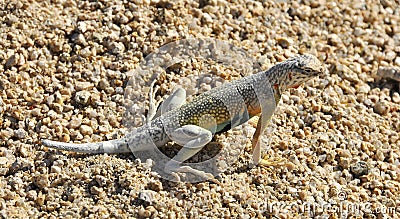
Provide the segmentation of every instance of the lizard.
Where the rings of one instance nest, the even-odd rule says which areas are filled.
[[[83,143],[79,144],[59,142],[50,140],[42,140],[43,145],[55,149],[86,153],[124,153],[149,150],[155,147],[160,147],[171,141],[183,146],[180,150],[166,165],[164,170],[168,173],[187,172],[195,174],[208,179],[214,177],[210,174],[184,165],[183,163],[198,152],[212,140],[213,134],[224,132],[247,121],[254,116],[260,116],[257,125],[252,141],[253,160],[255,164],[268,165],[268,161],[261,158],[261,152],[260,137],[266,128],[281,97],[281,93],[288,88],[296,88],[305,82],[317,76],[327,74],[327,69],[314,55],[306,54],[292,57],[271,67],[267,70],[226,83],[199,95],[191,101],[186,103],[186,91],[181,88],[176,89],[161,105],[156,113],[148,113],[147,122],[142,126],[118,139],[94,143]]]

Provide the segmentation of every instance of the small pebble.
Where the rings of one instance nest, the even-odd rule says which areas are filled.
[[[211,14],[205,13],[204,12],[202,18],[202,22],[203,22],[207,24],[212,23],[213,22],[213,18],[209,15]]]
[[[61,173],[62,170],[61,169],[59,166],[51,166],[51,171],[49,172],[54,173]]]
[[[84,125],[80,126],[80,130],[79,128],[81,134],[86,135],[91,135],[93,134],[93,130],[90,126]]]
[[[359,177],[368,174],[369,170],[369,167],[367,163],[363,161],[359,161],[352,165],[351,164],[350,170],[352,174],[356,177]]]
[[[380,101],[375,104],[373,109],[375,113],[377,113],[381,115],[384,115],[388,113],[389,109],[389,107],[387,103],[382,101]]]
[[[76,103],[82,105],[86,105],[90,102],[89,101],[91,95],[89,91],[80,91],[76,93],[75,98]]]

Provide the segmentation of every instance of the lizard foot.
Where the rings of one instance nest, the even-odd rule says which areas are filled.
[[[185,173],[189,173],[201,178],[203,180],[208,180],[212,181],[216,179],[214,177],[211,173],[207,173],[203,171],[195,169],[189,166],[178,166],[175,164],[173,164],[172,161],[169,165],[168,163],[164,170],[165,171],[170,174],[174,177],[176,181],[181,181],[181,179],[180,174]]]
[[[259,166],[266,167],[269,169],[269,167],[274,166],[283,166],[286,162],[286,160],[282,158],[273,158],[271,159],[267,157],[269,156],[264,156],[260,161],[258,164]]]

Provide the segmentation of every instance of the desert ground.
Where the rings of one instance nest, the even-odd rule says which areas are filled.
[[[2,0],[0,6],[0,213],[3,218],[236,218],[400,218],[400,88],[399,75],[380,75],[378,69],[382,67],[400,68],[400,1],[347,1],[248,1],[202,0],[198,1],[138,0],[95,1],[53,0],[30,1]],[[315,55],[326,66],[328,76],[314,78],[298,88],[285,90],[263,138],[265,145],[263,152],[270,160],[280,160],[275,166],[251,166],[251,139],[256,127],[256,119],[216,137],[195,159],[214,149],[242,145],[243,149],[230,166],[213,180],[198,182],[173,182],[164,178],[153,169],[154,160],[141,160],[133,154],[100,154],[94,155],[62,151],[46,148],[41,143],[42,138],[66,142],[97,142],[119,138],[131,128],[141,125],[149,107],[149,83],[130,84],[132,73],[148,55],[164,45],[181,40],[204,38],[220,40],[242,49],[264,70],[293,56],[307,53]],[[232,65],[217,63],[208,65],[192,58],[164,71],[158,78],[156,100],[162,100],[178,85],[188,90],[188,100],[227,81],[236,80],[244,75]],[[128,86],[132,84],[136,98],[135,120],[125,116]],[[173,145],[168,145],[165,152],[177,152]]]

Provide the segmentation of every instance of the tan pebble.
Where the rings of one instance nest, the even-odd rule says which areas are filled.
[[[162,183],[159,181],[155,180],[151,180],[148,184],[146,188],[147,188],[154,191],[158,192],[162,190],[163,188]]]
[[[86,105],[90,102],[89,101],[91,95],[90,92],[86,91],[80,91],[75,94],[75,102],[81,105]]]
[[[26,197],[29,198],[27,199],[32,201],[36,200],[37,196],[37,192],[35,190],[31,190],[27,192]]]
[[[400,96],[398,92],[394,92],[392,98],[393,102],[396,103],[400,103]]]
[[[61,169],[59,166],[51,166],[51,173],[61,173],[62,170]]]
[[[301,130],[296,130],[295,132],[295,136],[301,139],[304,139],[306,135],[305,134],[304,130],[300,129]]]
[[[304,201],[305,199],[306,201],[308,197],[308,193],[305,191],[301,190],[298,194],[300,198],[300,199]]]
[[[52,105],[51,103],[51,108],[58,113],[62,113],[63,111],[63,106],[61,104],[57,103],[53,103]]]
[[[284,103],[289,103],[290,99],[288,95],[284,94],[282,94],[281,98]]]
[[[69,124],[69,127],[73,129],[75,129],[79,127],[80,127],[80,126],[82,123],[82,119],[78,118],[74,117],[76,118],[73,118]]]
[[[117,19],[119,23],[124,24],[128,23],[129,22],[129,18],[123,14],[118,14],[120,15],[118,19]]]
[[[32,110],[31,113],[33,116],[37,117],[42,115],[41,112],[40,108],[36,108]]]
[[[7,164],[8,160],[8,158],[4,157],[0,157],[0,165],[3,165]]]
[[[280,141],[279,144],[279,149],[282,150],[287,150],[289,145],[290,144],[286,141]]]
[[[22,157],[28,157],[29,153],[30,150],[28,150],[28,146],[26,144],[22,144],[19,149],[19,152]]]
[[[27,134],[25,130],[21,129],[18,129],[14,131],[14,136],[18,138],[18,139],[22,139],[25,138]]]
[[[122,80],[118,80],[118,79],[114,81],[114,85],[117,87],[121,87],[123,85],[123,81]]]
[[[47,69],[48,67],[48,66],[47,62],[46,62],[42,60],[41,59],[38,63],[38,66],[43,69]]]
[[[89,90],[93,89],[94,85],[90,82],[84,82],[78,81],[75,83],[75,87],[76,91]]]
[[[351,154],[349,150],[347,149],[337,148],[336,150],[337,154],[341,157],[350,158],[351,156]]]
[[[266,38],[266,37],[265,33],[257,33],[256,36],[255,40],[258,42],[265,42]]]
[[[143,209],[143,207],[138,210],[138,215],[141,217],[145,218],[149,218],[151,216],[151,212],[147,210]]]
[[[56,160],[53,162],[53,166],[57,166],[61,167],[64,166],[64,161],[60,160]]]
[[[280,37],[276,39],[278,44],[283,48],[286,49],[290,47],[290,46],[294,44],[294,43],[293,39],[284,37]]]
[[[329,141],[329,135],[325,133],[323,133],[320,135],[319,136],[318,140],[325,143]]]
[[[93,134],[93,130],[90,126],[84,125],[83,124],[80,128],[80,133],[84,135],[91,135]]]
[[[110,43],[108,47],[109,51],[113,54],[122,54],[120,53],[124,52],[125,48],[124,44],[121,42],[113,42],[111,43]]]
[[[288,194],[295,194],[299,191],[295,188],[293,187],[288,186],[290,187],[287,187],[287,190]]]
[[[24,121],[25,115],[21,109],[22,108],[17,107],[15,108],[13,108],[11,112],[11,116],[18,120],[22,121],[23,119]]]
[[[110,115],[108,118],[108,120],[111,126],[116,127],[119,123],[117,117],[114,115]]]
[[[99,88],[103,90],[104,90],[110,86],[110,85],[109,81],[104,78],[102,78],[99,82]]]
[[[297,165],[291,162],[287,162],[286,161],[285,166],[288,170],[288,171],[292,171],[298,169]]]
[[[45,194],[42,194],[42,192],[39,192],[39,194],[36,199],[35,202],[37,205],[42,206],[44,205],[45,198]]]
[[[87,44],[87,42],[84,35],[80,33],[81,34],[77,34],[72,37],[72,39],[76,44],[84,46],[88,45]],[[78,47],[81,48],[80,46]]]
[[[315,112],[320,112],[322,107],[321,105],[317,104],[312,106],[312,110]]]
[[[312,131],[310,127],[306,127],[302,130],[304,130],[304,134],[307,136],[311,135],[312,133]]]
[[[373,109],[375,113],[382,115],[384,115],[388,113],[390,108],[388,104],[386,102],[380,101],[375,104]]]
[[[289,107],[287,107],[285,111],[285,113],[287,113],[289,115],[294,117],[297,116],[297,112],[295,107],[291,106]]]
[[[358,93],[368,94],[370,90],[370,86],[367,84],[365,84],[361,86],[357,86],[356,84],[357,92]]]
[[[338,46],[338,45],[342,44],[342,41],[340,37],[336,34],[332,34],[328,35],[328,43],[334,46]]]
[[[155,198],[157,194],[155,191],[149,190],[143,190],[139,192],[138,197],[141,200],[149,203],[153,203],[155,200]]]
[[[384,162],[383,161],[380,165],[380,170],[382,171],[386,171],[388,168],[388,164]]]
[[[396,66],[400,66],[400,56],[398,56],[397,58],[396,56],[394,63]],[[399,51],[397,52],[400,52],[400,48],[399,46]]]
[[[394,60],[397,56],[397,54],[393,51],[390,51],[386,52],[385,56],[385,60],[389,61],[389,62]]]
[[[213,19],[210,14],[206,13],[203,13],[201,20],[202,22],[206,24],[213,23]]]
[[[87,30],[87,26],[86,22],[80,21],[79,23],[78,21],[77,28],[81,33],[85,33]]]
[[[51,121],[52,120],[48,117],[47,117],[43,119],[42,122],[43,125],[48,125]]]
[[[382,189],[383,187],[383,183],[378,180],[372,180],[371,183],[371,188],[375,188]]]
[[[63,133],[60,139],[60,141],[65,142],[69,142],[70,140],[70,135],[68,134]]]
[[[48,188],[50,184],[48,177],[48,175],[46,174],[41,174],[37,176],[36,176],[34,181],[35,185],[42,189],[44,188]]]
[[[109,87],[105,89],[106,93],[111,94],[113,94],[115,90],[113,87]]]
[[[382,150],[378,149],[375,155],[375,158],[379,161],[383,161],[385,158],[385,156]]]
[[[202,92],[206,92],[212,89],[211,85],[207,84],[203,84],[205,83],[201,84],[200,86],[202,90]]]
[[[340,157],[340,161],[339,162],[340,166],[344,169],[347,169],[349,166],[350,162],[350,158],[342,157]]]
[[[61,204],[54,202],[48,202],[47,204],[46,202],[46,207],[47,211],[53,211],[61,206],[59,205]]]
[[[90,192],[95,195],[99,195],[103,193],[103,189],[96,186],[93,186],[90,188]]]
[[[93,49],[92,51],[91,48],[88,46],[86,47],[81,50],[80,51],[80,55],[84,58],[90,57],[92,54]]]
[[[98,129],[101,133],[108,133],[109,131],[109,129],[107,125],[100,125]]]

